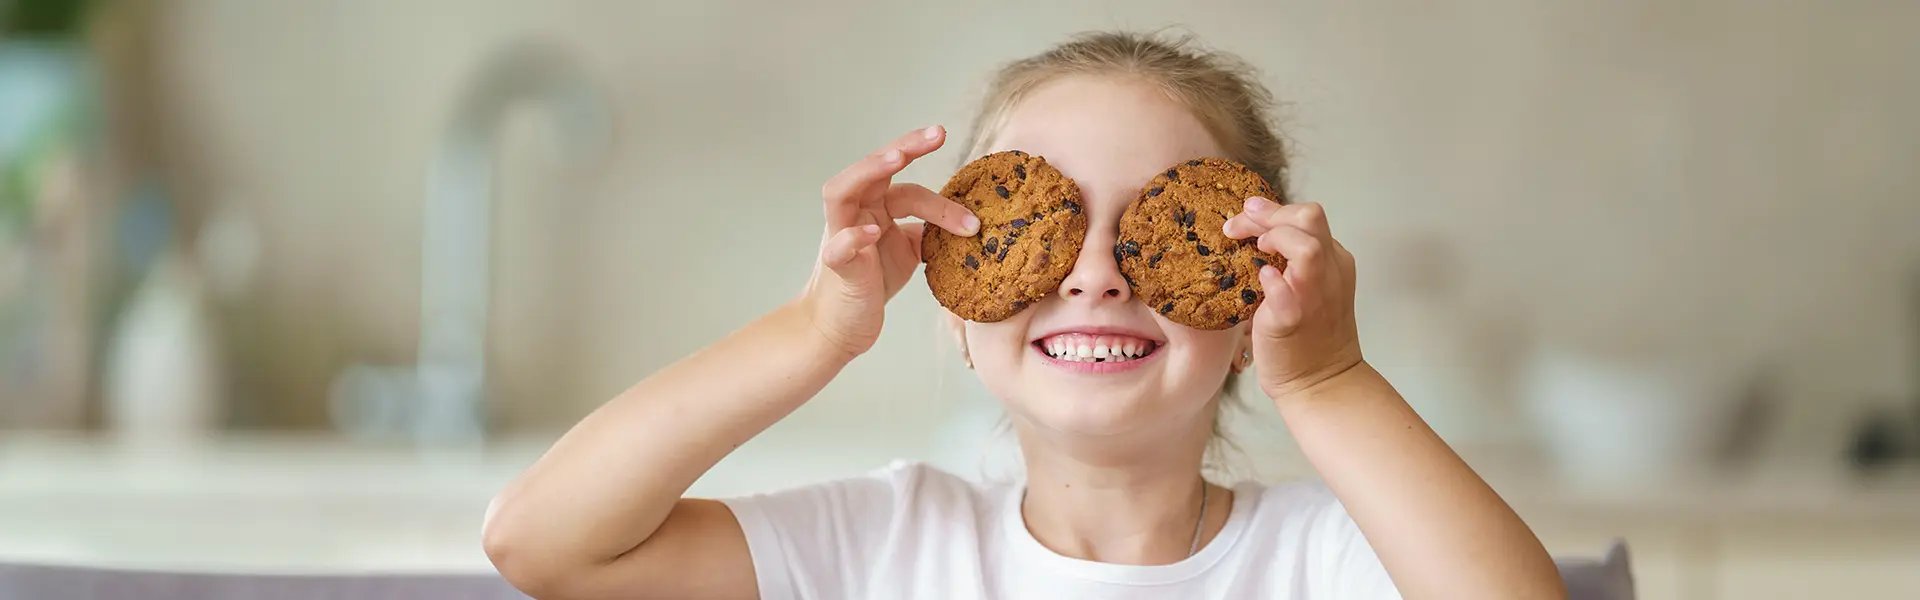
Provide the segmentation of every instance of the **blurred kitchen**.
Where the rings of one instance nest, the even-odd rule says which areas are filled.
[[[1361,266],[1360,320],[1368,356],[1535,527],[1557,556],[1597,555],[1624,538],[1642,598],[1909,598],[1920,585],[1920,168],[1920,3],[1679,1],[1040,3],[454,1],[0,0],[0,561],[271,571],[486,569],[476,533],[488,497],[571,423],[628,385],[790,298],[806,280],[819,234],[819,183],[897,132],[934,122],[964,129],[992,67],[1088,29],[1182,27],[1255,63],[1281,99],[1296,152],[1295,196],[1322,202]],[[895,458],[932,460],[962,473],[993,472],[1006,462],[996,406],[947,346],[923,283],[913,281],[890,308],[888,334],[820,397],[724,462],[693,491],[728,495],[859,473]],[[1249,400],[1234,416],[1237,474],[1270,479],[1310,476],[1268,405]],[[937,187],[962,158],[954,147],[910,168],[905,179]]]

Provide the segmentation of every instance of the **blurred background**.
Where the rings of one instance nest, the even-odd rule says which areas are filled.
[[[1920,120],[1920,4],[1905,2],[1578,1],[1574,2],[1248,2],[880,3],[489,1],[0,0],[0,560],[235,570],[486,569],[476,538],[485,500],[571,423],[630,384],[792,297],[806,279],[818,237],[820,182],[899,132],[937,122],[963,132],[993,68],[1088,29],[1180,27],[1261,67],[1295,144],[1295,197],[1322,202],[1361,266],[1360,319],[1367,355],[1564,556],[1595,555],[1614,537],[1628,540],[1643,598],[1899,597],[1920,588]],[[936,330],[938,307],[916,281],[892,304],[887,335],[820,396],[702,479],[696,494],[738,494],[859,473],[895,458],[930,460],[967,475],[996,476],[1011,458],[992,430],[999,411]],[[1312,475],[1263,401],[1236,413],[1227,476],[1275,480]],[[937,187],[963,157],[951,147],[911,167],[903,178]]]

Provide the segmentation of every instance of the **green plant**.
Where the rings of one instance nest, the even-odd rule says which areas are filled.
[[[77,33],[83,26],[91,0],[0,0],[0,35],[66,36]]]

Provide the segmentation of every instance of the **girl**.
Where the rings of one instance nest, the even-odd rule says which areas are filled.
[[[1246,163],[1285,193],[1286,160],[1280,136],[1269,126],[1270,96],[1235,58],[1148,36],[1109,33],[1083,36],[1002,69],[970,134],[966,158],[1012,148],[1043,156],[1081,188],[1089,225],[1084,248],[1057,293],[1001,322],[976,324],[949,317],[962,356],[1006,407],[1026,468],[1025,482],[991,488],[918,464],[897,464],[863,477],[726,501],[681,497],[691,484],[725,455],[795,409],[874,343],[882,328],[884,307],[920,264],[919,239],[927,225],[970,236],[980,224],[966,209],[921,186],[889,182],[909,163],[945,146],[947,133],[938,126],[912,131],[849,166],[822,187],[827,228],[813,276],[800,297],[707,348],[645,379],[588,416],[494,500],[484,530],[485,550],[509,582],[538,597],[794,598],[901,597],[1165,598],[1170,597],[1349,598],[1563,598],[1555,566],[1530,530],[1490,488],[1442,442],[1360,353],[1353,312],[1354,258],[1334,239],[1320,205],[1251,197],[1223,229],[1290,260],[1284,272],[1267,265],[1259,278],[1266,297],[1253,320],[1222,331],[1193,330],[1165,319],[1133,297],[1111,254],[1121,214],[1151,176],[1185,159],[1220,155]],[[1326,484],[1221,486],[1203,479],[1201,467],[1223,394],[1236,374],[1250,370]],[[1057,335],[1087,343],[1148,345],[1152,351],[1123,368],[1071,369],[1041,352]]]

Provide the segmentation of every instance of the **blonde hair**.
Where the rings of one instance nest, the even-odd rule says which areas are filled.
[[[1255,70],[1247,62],[1231,54],[1202,48],[1190,34],[1175,37],[1129,32],[1087,32],[1036,55],[1004,65],[995,75],[969,132],[966,161],[987,149],[1013,107],[1043,84],[1066,76],[1086,75],[1136,79],[1159,87],[1169,98],[1190,109],[1232,159],[1244,163],[1272,185],[1280,203],[1288,203],[1288,149],[1274,119],[1275,102],[1270,92],[1258,82]]]
[[[1278,203],[1289,203],[1288,183],[1289,167],[1287,144],[1275,120],[1275,99],[1258,80],[1254,67],[1235,55],[1202,47],[1191,35],[1103,31],[1082,33],[1041,53],[1005,65],[996,72],[969,131],[963,163],[984,153],[1014,107],[1043,84],[1069,76],[1099,76],[1135,80],[1156,86],[1171,99],[1191,111],[1232,159],[1242,162],[1271,183]],[[1229,462],[1222,456],[1228,450],[1239,452],[1238,446],[1224,434],[1220,421],[1226,408],[1233,406],[1238,373],[1230,371],[1215,399],[1219,405],[1205,468],[1227,478],[1234,474]]]

